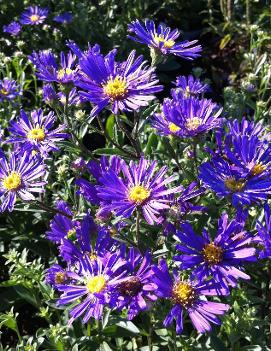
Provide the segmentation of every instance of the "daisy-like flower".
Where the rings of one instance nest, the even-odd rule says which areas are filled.
[[[67,104],[68,104],[68,106],[74,105],[77,106],[81,104],[84,100],[78,93],[76,88],[73,88],[68,94],[68,96],[62,92],[57,93],[57,97],[60,103],[64,106]]]
[[[7,101],[14,100],[15,98],[21,94],[19,85],[17,85],[16,81],[6,78],[2,79],[4,80],[0,80],[0,102],[7,100]]]
[[[200,334],[211,330],[211,326],[210,322],[218,325],[222,323],[216,316],[222,315],[229,309],[229,305],[217,302],[211,302],[206,300],[205,296],[227,295],[225,294],[229,293],[218,284],[212,281],[206,282],[202,282],[194,280],[181,280],[177,273],[174,271],[174,277],[171,277],[166,262],[162,260],[159,268],[154,266],[153,268],[155,275],[154,281],[158,287],[157,292],[157,296],[171,300],[173,306],[163,323],[165,327],[169,327],[173,322],[174,318],[176,321],[176,333],[181,334],[183,330],[183,313],[186,311],[195,327]]]
[[[186,97],[194,96],[198,95],[203,94],[208,91],[210,89],[208,85],[203,83],[198,79],[195,78],[191,75],[187,76],[189,77],[183,76],[178,76],[176,79],[175,85],[176,85],[178,91],[181,91],[185,98]]]
[[[66,24],[71,22],[73,18],[72,13],[68,12],[64,12],[64,13],[58,15],[54,17],[54,21],[62,24]]]
[[[138,20],[131,22],[128,27],[128,31],[136,36],[129,35],[128,37],[133,40],[143,44],[147,44],[151,48],[159,52],[163,55],[173,54],[182,58],[190,60],[200,56],[200,52],[202,51],[202,47],[199,45],[194,45],[199,41],[195,40],[191,41],[176,42],[181,33],[177,29],[171,30],[170,28],[160,24],[156,29],[154,22],[149,20],[145,20],[145,26]]]
[[[69,313],[71,317],[69,323],[70,324],[76,319],[84,314],[83,323],[86,323],[92,317],[96,319],[101,319],[104,306],[109,305],[111,298],[111,290],[117,285],[121,283],[125,270],[124,270],[126,263],[118,253],[114,253],[102,258],[97,257],[97,259],[93,260],[88,256],[81,257],[80,264],[81,269],[80,273],[74,272],[73,277],[73,281],[70,283],[57,285],[57,289],[63,292],[57,303],[58,306],[69,304],[73,304],[73,306]]]
[[[161,85],[157,85],[158,80],[154,72],[155,68],[147,67],[142,55],[136,58],[136,52],[132,51],[126,61],[122,63],[117,63],[115,59],[116,50],[111,51],[108,55],[104,56],[95,51],[91,50],[79,58],[79,62],[82,73],[76,84],[85,91],[81,92],[82,97],[91,102],[94,106],[91,112],[91,116],[95,116],[106,107],[110,106],[112,112],[116,114],[120,111],[136,111],[145,106],[148,106],[149,102],[155,98],[153,94],[158,92],[163,89]]]
[[[98,194],[103,201],[105,206],[112,211],[118,216],[130,217],[136,209],[141,209],[147,222],[152,225],[156,223],[161,223],[163,219],[160,215],[162,210],[169,208],[171,200],[168,195],[177,193],[183,188],[179,186],[169,189],[165,186],[175,180],[179,177],[174,175],[164,178],[167,169],[166,165],[155,173],[157,162],[155,161],[150,164],[147,160],[142,157],[137,165],[134,161],[130,162],[129,166],[123,162],[121,166],[122,176],[118,176],[114,171],[110,170],[99,179],[101,186],[97,186]]]
[[[241,122],[240,122],[236,119],[232,121],[229,121],[227,125],[229,130],[228,136],[231,136],[230,140],[232,140],[232,138],[236,138],[245,135],[250,137],[255,136],[256,136],[261,139],[265,134],[265,127],[261,124],[263,123],[259,122],[255,123],[254,121],[250,121],[244,118],[243,118]]]
[[[128,320],[132,319],[139,313],[144,310],[146,310],[150,307],[151,303],[157,299],[155,292],[157,288],[156,284],[153,283],[153,273],[150,253],[146,253],[143,257],[135,248],[131,248],[128,255],[127,262],[128,277],[118,285],[117,285],[113,295],[116,301],[112,300],[113,306],[117,305],[117,308],[121,310],[128,307]]]
[[[235,168],[227,161],[220,157],[215,157],[212,161],[204,163],[198,168],[200,172],[199,177],[202,181],[204,185],[212,189],[220,197],[228,197],[234,206],[243,205],[249,205],[253,203],[258,203],[263,200],[266,200],[271,193],[271,182],[270,177],[262,178],[260,174],[249,177],[247,177],[247,172],[245,173]]]
[[[13,36],[17,36],[19,34],[21,30],[21,26],[18,22],[14,21],[9,24],[4,26],[3,27],[3,32],[7,33]]]
[[[46,82],[55,82],[65,84],[73,83],[77,75],[77,69],[75,65],[76,56],[69,52],[66,57],[62,51],[60,54],[60,64],[58,64],[52,51],[48,50],[43,50],[45,51],[34,52],[29,58],[34,65],[35,65],[37,70],[36,74],[38,78]]]
[[[259,258],[262,259],[270,258],[271,256],[271,219],[270,208],[268,204],[264,204],[264,224],[258,220],[257,225],[258,237],[256,241],[257,243],[260,247],[258,251],[259,251]]]
[[[238,278],[247,279],[251,278],[240,269],[246,262],[251,262],[256,260],[255,252],[255,248],[249,247],[253,240],[252,236],[244,230],[244,224],[235,220],[229,221],[227,215],[224,213],[218,223],[218,229],[216,237],[212,239],[208,232],[204,230],[201,236],[196,234],[193,230],[192,226],[188,223],[184,223],[176,235],[180,242],[176,247],[183,254],[174,256],[174,260],[178,262],[181,269],[192,269],[194,278],[195,276],[200,280],[211,276],[219,283],[227,288],[227,284],[236,287]]]
[[[64,269],[59,265],[57,264],[55,264],[48,269],[47,269],[45,277],[45,281],[49,284],[54,288],[57,289],[57,286],[61,284],[68,283],[72,279],[73,273],[68,271]]]
[[[49,11],[45,8],[41,8],[37,6],[30,6],[23,12],[20,18],[20,23],[24,25],[38,25],[44,22],[44,21],[47,17]]]
[[[1,154],[0,171],[0,212],[7,210],[10,212],[13,210],[17,197],[17,196],[23,200],[21,201],[28,201],[35,200],[33,193],[40,193],[44,192],[44,185],[47,183],[43,180],[41,180],[45,174],[45,167],[40,158],[32,157],[29,154],[17,155],[13,152],[8,160]]]
[[[177,93],[173,92],[173,99],[164,99],[162,111],[163,112],[154,114],[153,119],[152,126],[157,129],[158,133],[164,136],[175,136],[185,138],[189,138],[198,136],[220,126],[223,120],[219,117],[223,109],[218,109],[217,104],[208,99],[198,99],[194,97],[184,98],[181,92]]]
[[[45,156],[51,151],[57,151],[58,149],[56,142],[68,138],[69,135],[62,131],[67,127],[64,125],[59,125],[56,129],[52,129],[54,125],[56,117],[52,111],[47,115],[43,115],[42,109],[32,111],[30,117],[21,109],[20,118],[16,121],[11,121],[9,130],[11,134],[11,136],[8,141],[12,143],[16,143],[20,147],[20,151],[35,151],[40,153]]]
[[[52,84],[48,83],[49,84],[44,84],[42,92],[43,92],[43,101],[48,104],[51,105],[57,101],[58,99],[57,93],[56,92]]]
[[[47,239],[56,243],[61,243],[65,237],[69,239],[73,241],[76,237],[76,233],[77,229],[81,224],[77,221],[73,220],[73,214],[68,204],[65,201],[61,200],[56,202],[56,209],[59,211],[50,222],[50,230],[46,232]]]

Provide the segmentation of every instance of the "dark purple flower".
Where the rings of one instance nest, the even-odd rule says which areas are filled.
[[[192,280],[181,280],[176,271],[174,274],[174,279],[169,273],[166,262],[162,260],[159,268],[154,266],[153,268],[155,275],[154,281],[157,286],[157,295],[162,298],[170,299],[173,305],[173,306],[163,323],[165,327],[169,327],[175,318],[176,322],[176,333],[181,334],[183,330],[183,311],[187,312],[194,326],[200,334],[211,330],[210,322],[216,324],[221,324],[221,321],[216,316],[222,315],[229,309],[229,305],[217,302],[211,302],[206,300],[205,296],[227,295],[228,291],[222,288],[219,284],[212,281],[203,282]]]
[[[250,279],[250,277],[242,271],[242,266],[247,262],[251,262],[256,260],[256,249],[248,246],[252,244],[252,236],[244,230],[244,224],[234,220],[229,222],[227,214],[223,214],[218,223],[218,229],[217,234],[213,240],[206,230],[203,230],[202,236],[196,234],[193,230],[192,226],[188,223],[183,223],[180,230],[176,235],[181,243],[175,247],[183,253],[174,257],[174,260],[178,262],[181,269],[192,269],[193,276],[200,280],[210,277],[212,277],[219,283],[226,288],[228,284],[235,287],[239,278],[246,279]]]
[[[20,23],[24,25],[37,25],[43,23],[47,16],[49,11],[45,8],[41,8],[37,6],[29,6],[22,14],[20,18]]]
[[[14,21],[10,23],[11,24],[5,25],[3,27],[3,32],[7,33],[13,36],[16,36],[20,33],[21,29],[21,25],[17,22]]]
[[[195,78],[191,75],[187,76],[189,77],[183,76],[179,76],[176,78],[176,82],[175,84],[177,88],[178,91],[181,91],[184,96],[184,97],[189,98],[187,97],[203,94],[208,91],[210,89],[208,85],[203,83],[198,79]]]
[[[66,24],[71,22],[73,18],[72,13],[68,12],[64,12],[64,13],[58,15],[54,17],[54,21],[58,22],[59,23]]]
[[[155,98],[153,94],[162,90],[162,85],[157,85],[158,80],[154,72],[155,68],[147,67],[142,55],[136,58],[136,52],[132,51],[126,61],[122,63],[116,62],[115,58],[116,54],[116,50],[111,51],[108,55],[104,56],[96,51],[91,50],[80,57],[79,62],[82,73],[76,83],[81,88],[85,91],[81,92],[82,97],[91,102],[94,106],[91,112],[91,116],[95,116],[106,107],[110,106],[112,112],[116,114],[120,111],[136,111],[145,106],[148,106],[149,102]]]
[[[40,193],[44,192],[45,181],[39,179],[44,178],[45,172],[45,168],[41,158],[33,157],[26,153],[21,155],[11,154],[8,161],[4,156],[2,151],[0,157],[0,203],[1,201],[0,212],[7,210],[11,212],[13,209],[18,195],[23,201],[31,201],[36,199],[32,193]]]
[[[58,99],[58,97],[56,92],[52,84],[44,84],[43,89],[43,101],[50,105],[54,104]]]
[[[56,289],[58,285],[61,285],[70,281],[70,274],[59,265],[57,264],[55,264],[48,269],[47,268],[45,279],[46,282]]]
[[[127,36],[131,39],[140,43],[146,44],[150,47],[160,52],[164,55],[173,54],[182,58],[190,60],[200,56],[202,49],[200,45],[194,45],[199,41],[195,40],[191,41],[176,42],[181,33],[177,29],[173,30],[160,24],[156,29],[153,21],[147,20],[145,22],[145,27],[138,19],[129,24],[128,29],[129,32],[136,36]]]
[[[15,99],[15,98],[21,94],[19,85],[17,85],[16,81],[6,78],[2,79],[4,80],[0,80],[0,102],[7,100],[7,101]]]

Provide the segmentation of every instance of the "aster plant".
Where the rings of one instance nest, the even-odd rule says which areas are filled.
[[[38,25],[43,23],[47,17],[49,12],[48,9],[39,7],[40,6],[30,6],[22,13],[20,19],[20,23],[23,25]]]

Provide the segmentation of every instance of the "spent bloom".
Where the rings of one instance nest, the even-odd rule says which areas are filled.
[[[190,60],[200,56],[202,49],[200,45],[194,45],[199,41],[195,40],[191,41],[187,41],[178,42],[176,41],[180,35],[180,33],[178,29],[173,30],[161,24],[156,28],[154,22],[149,20],[145,20],[145,26],[138,20],[134,20],[128,27],[128,32],[135,36],[129,35],[128,37],[133,40],[143,44],[146,44],[150,47],[164,55],[173,54],[182,58]]]
[[[157,129],[158,133],[164,136],[175,136],[183,138],[189,138],[198,136],[220,126],[222,122],[222,118],[219,118],[222,110],[218,108],[217,104],[208,99],[199,99],[195,97],[184,98],[181,92],[177,93],[173,92],[173,99],[166,98],[163,103],[162,112],[154,114],[153,119],[152,126]]]
[[[16,81],[6,78],[2,79],[4,80],[0,80],[0,102],[7,100],[12,100],[14,99],[21,94],[19,85],[17,85]]]
[[[36,73],[37,77],[42,80],[46,82],[55,82],[63,84],[73,83],[75,79],[77,74],[77,70],[75,64],[76,56],[69,52],[66,56],[62,51],[60,54],[60,63],[58,64],[56,60],[54,55],[51,50],[42,50],[44,51],[34,52],[29,58],[36,67],[37,72]]]
[[[63,132],[66,127],[65,125],[61,125],[54,129],[53,128],[56,119],[54,114],[55,113],[51,112],[47,115],[43,115],[42,109],[31,111],[31,115],[29,116],[21,109],[20,118],[16,121],[11,121],[9,130],[11,134],[11,136],[8,141],[12,143],[16,143],[17,147],[19,144],[20,151],[36,151],[46,156],[50,151],[54,151],[58,150],[56,142],[60,141],[68,137],[68,134]]]
[[[218,223],[218,230],[214,240],[204,228],[202,236],[196,234],[193,230],[192,226],[188,223],[184,223],[176,235],[180,243],[175,247],[183,253],[175,256],[174,260],[178,262],[181,269],[192,269],[193,275],[200,280],[212,276],[216,281],[226,288],[228,284],[235,287],[239,278],[246,279],[251,278],[242,271],[242,266],[247,262],[256,261],[256,255],[255,257],[256,249],[248,246],[252,244],[252,236],[244,230],[244,224],[236,220],[229,221],[227,215],[224,213]]]
[[[203,94],[208,91],[210,89],[208,85],[203,83],[198,79],[195,78],[191,75],[187,76],[189,77],[183,76],[177,76],[175,84],[178,91],[181,91],[184,96],[185,97],[194,96],[198,95]]]
[[[44,8],[41,8],[37,6],[30,6],[23,12],[20,18],[20,23],[24,25],[38,25],[44,22],[48,14],[48,9]]]
[[[164,326],[168,327],[172,324],[174,319],[176,320],[176,333],[181,334],[183,330],[183,313],[186,311],[195,327],[200,334],[211,330],[211,323],[217,324],[221,324],[221,322],[217,316],[222,315],[229,309],[229,305],[217,302],[208,301],[205,296],[225,295],[229,293],[218,284],[212,281],[207,282],[203,282],[190,279],[182,281],[176,271],[173,278],[170,274],[166,262],[162,259],[159,267],[153,267],[155,277],[154,281],[157,286],[157,295],[162,298],[170,299],[173,305],[173,306],[163,322]]]
[[[118,176],[114,171],[110,170],[99,179],[101,185],[97,187],[99,197],[102,199],[106,208],[114,212],[116,216],[130,217],[136,209],[142,210],[143,215],[148,223],[152,225],[156,223],[161,223],[163,219],[160,214],[162,210],[169,208],[171,199],[169,195],[178,192],[183,188],[179,186],[170,189],[166,188],[167,184],[171,183],[179,177],[174,175],[165,178],[167,167],[165,166],[156,171],[157,161],[150,163],[142,157],[137,165],[134,161],[130,161],[129,167],[124,161],[121,165],[122,177]]]
[[[13,36],[17,36],[20,32],[21,30],[21,26],[18,22],[14,21],[10,23],[11,24],[5,25],[3,27],[3,32],[7,33]]]
[[[10,212],[13,210],[17,196],[23,200],[21,201],[29,201],[36,199],[32,193],[40,193],[45,192],[43,188],[46,183],[42,178],[44,179],[45,171],[45,167],[40,158],[32,157],[26,153],[18,155],[12,153],[7,161],[3,154],[1,155],[0,170],[0,212],[7,210]]]
[[[116,50],[112,50],[108,55],[104,56],[95,50],[90,50],[85,54],[80,54],[79,64],[82,73],[76,84],[82,89],[81,96],[93,104],[94,106],[91,112],[91,116],[95,116],[106,107],[110,106],[112,112],[116,114],[120,111],[136,111],[145,106],[148,106],[149,102],[155,98],[153,94],[162,90],[162,85],[157,85],[158,80],[154,72],[156,70],[147,66],[145,61],[143,61],[143,56],[136,57],[136,52],[132,51],[125,62],[121,63],[115,62]]]

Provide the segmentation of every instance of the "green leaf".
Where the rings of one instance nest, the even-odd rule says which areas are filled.
[[[115,117],[114,114],[111,114],[107,119],[105,128],[107,133],[110,137],[112,140],[114,136]]]
[[[225,48],[230,41],[231,40],[231,36],[232,35],[228,34],[224,36],[220,42],[219,49],[221,50]]]
[[[158,142],[157,135],[155,133],[151,133],[149,136],[147,143],[147,144],[144,151],[146,155],[150,155],[152,152],[153,147],[155,149],[157,148]]]
[[[117,326],[129,331],[130,332],[133,334],[139,334],[140,332],[140,331],[136,326],[135,324],[130,321],[121,321],[115,324],[117,325]]]

